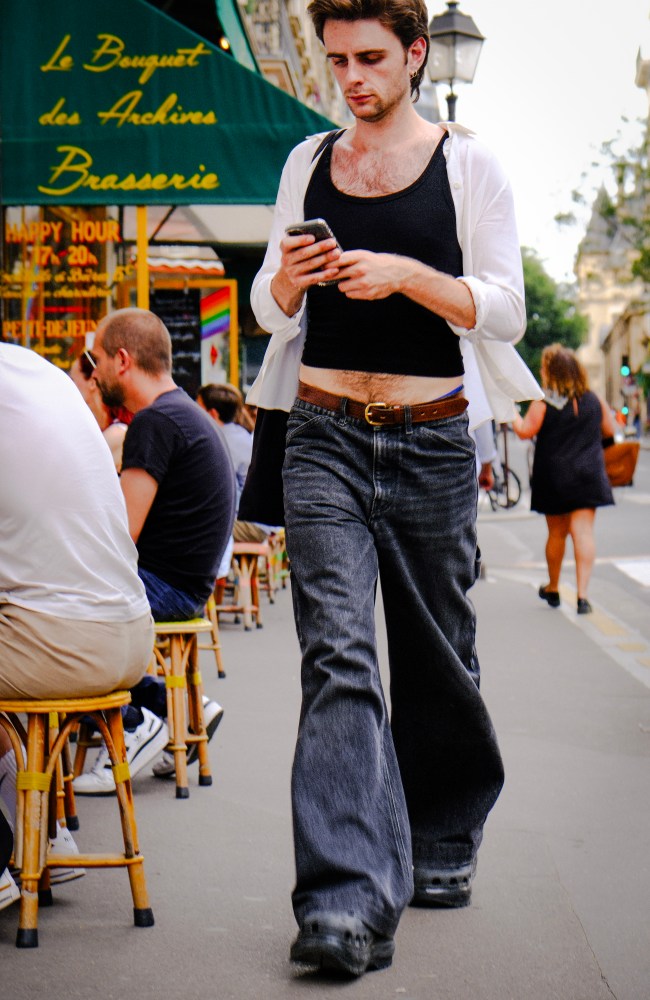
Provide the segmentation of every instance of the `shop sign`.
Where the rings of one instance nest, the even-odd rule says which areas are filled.
[[[289,149],[308,134],[330,126],[329,122],[214,46],[140,0],[70,0],[58,5],[48,0],[3,0],[3,28],[0,38],[0,111],[3,123],[2,202],[9,205],[270,203],[274,201],[281,169]]]
[[[96,327],[97,319],[106,312],[106,301],[111,298],[115,285],[133,273],[133,267],[106,263],[114,260],[114,248],[122,242],[119,222],[115,219],[76,218],[72,217],[29,220],[25,221],[23,213],[10,209],[5,213],[4,232],[6,270],[0,272],[0,294],[5,303],[5,312],[2,324],[2,340],[28,345],[67,367],[69,342],[81,340]]]
[[[233,313],[236,308],[237,292],[236,281],[226,279],[217,289],[203,296],[200,305],[201,343],[202,375],[204,383],[225,380],[230,364],[230,354],[232,342]]]

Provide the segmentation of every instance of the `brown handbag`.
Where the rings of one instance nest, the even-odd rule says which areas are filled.
[[[617,443],[613,443],[604,448],[604,456],[606,472],[611,486],[615,487],[632,485],[640,448],[640,443],[636,441],[624,441]]]

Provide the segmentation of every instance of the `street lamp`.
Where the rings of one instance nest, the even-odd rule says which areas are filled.
[[[428,72],[432,83],[449,82],[450,90],[446,97],[449,121],[455,121],[455,108],[457,97],[453,90],[454,80],[472,83],[484,38],[471,17],[464,14],[458,10],[458,0],[448,0],[447,9],[444,13],[433,17],[429,26],[430,50],[428,61]]]

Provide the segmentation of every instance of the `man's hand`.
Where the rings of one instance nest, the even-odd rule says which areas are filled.
[[[365,250],[343,251],[338,261],[339,288],[348,298],[369,300],[382,299],[400,290],[401,282],[409,272],[410,259],[387,253],[376,253]]]
[[[297,236],[286,236],[281,242],[282,259],[279,273],[283,271],[290,282],[295,288],[303,291],[317,283],[334,279],[338,274],[338,259],[341,253],[334,238],[316,242],[314,235],[306,234]]]
[[[394,293],[400,293],[451,323],[469,330],[474,327],[476,320],[476,311],[469,288],[462,282],[415,259],[397,254],[377,253],[365,250],[354,250],[342,252],[338,260],[339,290],[351,299],[380,300]]]
[[[313,235],[306,234],[298,236],[285,236],[280,244],[282,256],[280,267],[274,276],[271,285],[271,291],[280,308],[290,317],[300,308],[305,291],[318,283],[335,279],[338,275],[337,263],[341,253],[334,238],[316,242]]]
[[[487,462],[482,464],[479,474],[478,479],[479,486],[486,491],[491,491],[494,487],[494,476],[491,462]]]

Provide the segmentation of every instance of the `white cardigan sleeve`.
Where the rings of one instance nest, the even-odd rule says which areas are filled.
[[[263,263],[253,282],[251,292],[251,305],[255,316],[261,328],[283,340],[289,340],[299,335],[306,297],[297,313],[289,318],[278,305],[271,292],[271,282],[281,263],[280,241],[284,238],[286,226],[304,220],[304,195],[312,168],[312,158],[322,136],[318,135],[307,139],[293,150],[285,164],[282,172],[268,245]]]
[[[290,410],[296,394],[299,370],[306,329],[305,300],[296,314],[289,318],[278,305],[271,292],[271,282],[281,263],[280,242],[288,225],[304,219],[304,195],[313,167],[313,156],[325,133],[307,139],[292,151],[282,172],[268,245],[262,267],[254,279],[251,291],[251,307],[261,328],[272,335],[259,373],[247,397],[249,403],[268,409]]]
[[[443,149],[447,157],[450,185],[456,211],[458,239],[463,253],[463,274],[459,279],[467,285],[475,303],[477,321],[471,330],[449,324],[460,338],[466,369],[478,374],[493,418],[498,422],[511,421],[516,413],[514,401],[543,398],[543,392],[513,345],[523,336],[526,326],[526,314],[523,269],[510,184],[495,157],[464,128],[454,123],[443,123],[451,134]],[[485,418],[485,412],[475,414],[474,424]]]
[[[452,134],[445,147],[451,191],[456,210],[458,239],[463,253],[463,275],[459,278],[469,289],[475,304],[476,320],[472,330],[450,324],[455,333],[472,341],[493,340],[515,343],[523,336],[526,325],[526,316],[522,262],[510,185],[500,165],[491,152],[460,126],[446,124]]]

